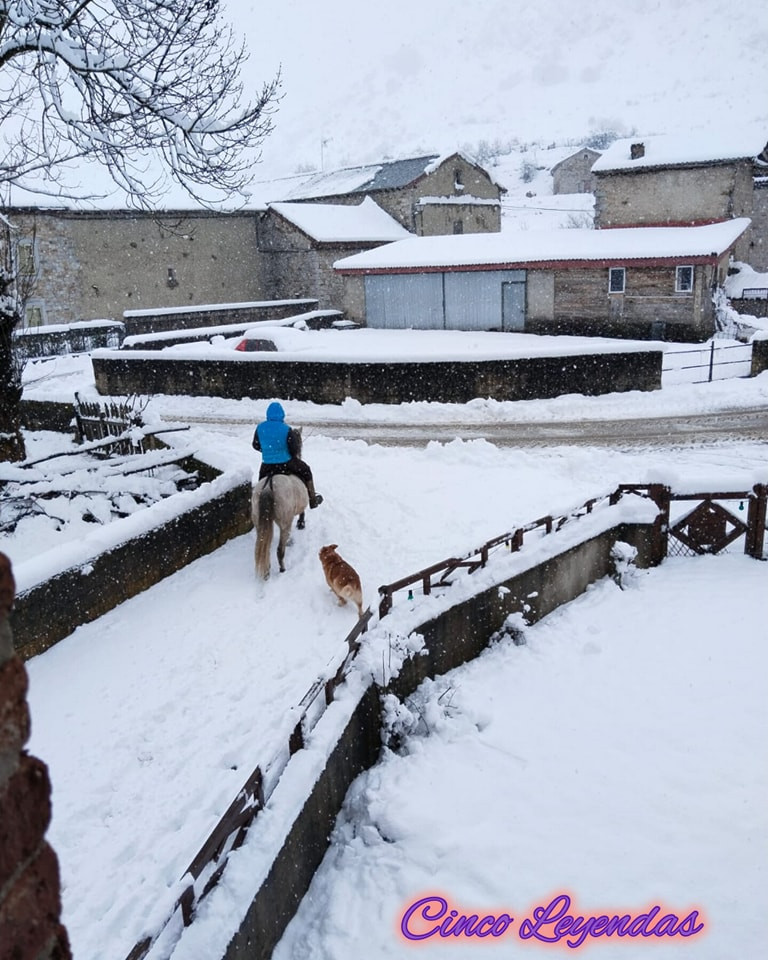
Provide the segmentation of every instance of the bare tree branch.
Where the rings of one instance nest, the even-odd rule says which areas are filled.
[[[252,100],[244,101],[241,71],[248,58],[244,46],[235,42],[231,28],[221,23],[218,0],[0,0],[0,182],[39,189],[38,173],[43,170],[65,188],[61,172],[74,161],[93,158],[104,165],[131,205],[147,208],[160,197],[169,179],[181,185],[192,198],[207,205],[240,195],[249,183],[262,141],[271,132],[273,113],[279,101],[280,76],[266,82]],[[159,157],[164,173],[150,177],[149,172]],[[71,188],[70,196],[81,195]]]

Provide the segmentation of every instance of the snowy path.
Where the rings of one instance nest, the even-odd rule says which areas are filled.
[[[768,408],[759,408],[699,415],[636,418],[631,420],[576,420],[532,422],[477,423],[436,421],[407,424],[362,422],[353,420],[302,421],[301,417],[293,418],[296,426],[301,427],[307,436],[314,432],[335,439],[361,439],[367,442],[387,445],[424,446],[431,441],[449,442],[455,439],[483,439],[502,446],[544,447],[557,443],[572,445],[608,445],[616,447],[668,446],[672,440],[685,444],[696,444],[714,439],[738,437],[743,440],[768,440]],[[203,425],[229,435],[236,436],[252,430],[252,419],[232,417],[190,416],[185,418],[187,423]],[[175,422],[175,417],[162,417]]]
[[[543,450],[503,449],[480,440],[433,444],[423,449],[387,448],[311,435],[304,449],[327,502],[308,514],[307,530],[295,533],[286,573],[257,586],[252,573],[252,534],[237,539],[75,633],[29,664],[33,733],[30,749],[50,765],[54,789],[54,814],[50,837],[61,861],[65,918],[78,960],[98,960],[109,943],[111,956],[124,956],[139,937],[158,899],[176,882],[212,826],[254,765],[265,760],[292,724],[287,714],[335,655],[355,621],[354,611],[338,607],[326,586],[316,554],[320,546],[333,541],[360,572],[367,604],[377,605],[377,587],[455,553],[463,553],[504,530],[551,511],[565,510],[619,483],[669,475],[722,484],[747,481],[768,469],[768,447],[753,443],[720,443],[698,449],[635,453],[597,448],[556,446]],[[192,429],[192,439],[232,466],[254,462],[248,424],[237,437]]]

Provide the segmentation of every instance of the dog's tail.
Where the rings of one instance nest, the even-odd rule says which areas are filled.
[[[270,571],[270,559],[273,534],[273,526],[275,518],[274,499],[274,494],[271,483],[266,483],[258,495],[258,519],[256,529],[255,564],[257,575],[263,579],[268,579]]]

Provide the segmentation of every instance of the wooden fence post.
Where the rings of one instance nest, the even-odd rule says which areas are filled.
[[[754,496],[749,499],[747,526],[745,541],[745,553],[756,559],[763,559],[763,555],[768,497],[768,484],[756,484],[753,488]]]
[[[659,514],[653,526],[650,561],[654,565],[658,565],[666,558],[668,550],[668,542],[671,492],[670,488],[662,484],[648,484],[649,497],[658,506]]]

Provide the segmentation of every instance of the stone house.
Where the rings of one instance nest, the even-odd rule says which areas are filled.
[[[551,169],[553,180],[553,194],[595,193],[594,178],[592,172],[592,166],[601,155],[600,152],[587,147],[584,147],[555,164]]]
[[[749,226],[748,218],[692,227],[647,227],[604,230],[575,229],[407,239],[338,261],[334,266],[346,279],[344,307],[348,318],[359,320],[371,327],[476,330],[502,330],[537,333],[696,341],[706,340],[716,328],[712,289],[724,283],[733,249]]]
[[[499,232],[501,228],[501,197],[506,191],[486,169],[462,153],[456,152],[447,156],[431,155],[349,168],[310,176],[288,191],[281,199],[299,203],[317,202],[339,204],[356,204],[367,195],[411,233],[422,236],[469,233]]]
[[[595,162],[592,168],[595,181],[595,227],[599,229],[631,226],[698,225],[747,216],[752,220],[751,228],[740,238],[733,256],[760,270],[768,269],[768,193],[763,186],[768,169],[765,134],[716,143],[712,139],[692,135],[616,140]]]
[[[330,264],[336,259],[415,232],[426,234],[499,231],[502,187],[480,166],[458,153],[442,159],[434,155],[305,177],[274,202],[231,212],[188,208],[153,212],[119,209],[84,210],[61,207],[17,206],[8,211],[14,226],[19,267],[27,292],[26,311],[28,325],[64,324],[93,319],[120,319],[126,310],[250,301],[298,296],[318,300],[321,308],[337,308],[340,283]],[[340,208],[354,207],[342,227]],[[322,221],[341,231],[331,239]]]
[[[343,298],[343,278],[332,269],[334,261],[343,257],[411,236],[408,231],[383,210],[370,197],[355,205],[287,202],[270,204],[256,219],[257,246],[260,268],[262,296],[266,299],[305,297],[310,290],[321,306],[339,305]]]

